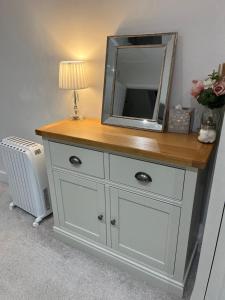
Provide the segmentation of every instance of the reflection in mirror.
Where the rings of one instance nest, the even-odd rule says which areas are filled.
[[[151,119],[156,120],[158,112],[159,101],[158,92],[160,84],[162,66],[163,66],[165,55],[165,46],[161,47],[144,47],[118,48],[117,53],[117,65],[114,85],[113,106],[112,115],[119,116],[138,118]]]
[[[177,33],[164,33],[160,34],[155,34],[131,36],[116,36],[108,37],[107,46],[104,92],[102,115],[102,123],[119,126],[130,127],[162,131],[164,127],[169,93],[171,82],[171,77],[174,60],[175,46],[177,37]]]

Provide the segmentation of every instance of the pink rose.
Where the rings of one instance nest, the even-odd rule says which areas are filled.
[[[225,95],[225,81],[224,79],[214,85],[213,90],[213,91],[217,97],[218,96]]]
[[[204,91],[204,88],[203,81],[194,80],[192,81],[193,85],[191,92],[191,95],[194,97],[196,97],[200,94],[203,89]]]

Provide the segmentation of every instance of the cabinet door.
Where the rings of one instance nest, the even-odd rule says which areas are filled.
[[[113,188],[111,188],[111,225],[112,247],[116,250],[125,254],[135,260],[164,272],[172,275],[174,271],[175,257],[179,223],[180,209],[181,208],[146,197]]]
[[[54,175],[59,218],[60,226],[70,230],[71,232],[91,239],[106,244],[106,234],[105,211],[105,198],[104,185],[93,181],[81,178],[78,176],[67,173],[63,173],[55,172]]]

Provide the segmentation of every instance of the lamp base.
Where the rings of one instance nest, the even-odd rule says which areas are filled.
[[[71,118],[73,120],[82,120],[85,118],[82,116],[76,115],[72,115]]]
[[[74,114],[72,115],[72,119],[75,120],[82,120],[83,118],[84,117],[80,115],[79,112],[78,104],[77,103],[79,99],[78,94],[75,89],[74,91]]]

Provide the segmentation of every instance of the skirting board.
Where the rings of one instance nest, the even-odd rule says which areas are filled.
[[[7,183],[8,181],[7,174],[3,171],[0,170],[0,182],[2,182]]]
[[[155,287],[160,288],[169,293],[175,294],[182,298],[183,295],[184,285],[166,276],[157,272],[132,261],[127,258],[120,255],[106,247],[88,241],[72,234],[66,231],[61,228],[54,226],[54,231],[57,238],[70,245],[75,246],[80,249],[84,250],[109,262],[115,264],[119,268],[132,274],[137,278],[144,280],[148,282]]]

